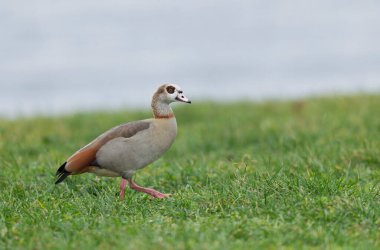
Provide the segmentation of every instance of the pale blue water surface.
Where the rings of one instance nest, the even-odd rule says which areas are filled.
[[[45,1],[41,0],[27,1],[0,1],[0,116],[12,117],[21,115],[46,114],[58,114],[83,110],[112,109],[127,107],[149,108],[150,97],[159,84],[167,82],[179,83],[191,99],[230,100],[248,99],[259,100],[271,98],[298,98],[312,95],[339,94],[362,92],[380,93],[380,1],[348,1],[330,0],[308,1],[284,0],[200,1],[148,1],[102,0],[80,1],[69,0]]]

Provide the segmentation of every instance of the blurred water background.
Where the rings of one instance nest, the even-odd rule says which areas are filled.
[[[237,100],[244,99],[261,100],[271,98],[300,98],[311,95],[340,94],[363,92],[380,93],[380,1],[320,0],[316,1],[276,0],[260,1],[256,0],[228,1],[195,0],[191,1],[99,0],[83,1],[13,0],[0,2],[0,116],[10,117],[39,114],[58,114],[83,110],[112,109],[127,107],[149,108],[150,97],[159,84],[168,82],[179,83],[189,98],[197,100]]]

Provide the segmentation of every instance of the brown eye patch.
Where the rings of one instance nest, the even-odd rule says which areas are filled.
[[[168,86],[166,89],[169,94],[170,94],[174,93],[175,89],[173,86]]]

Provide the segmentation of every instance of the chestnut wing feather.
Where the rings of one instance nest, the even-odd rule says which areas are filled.
[[[90,166],[96,159],[96,154],[101,147],[109,141],[115,138],[121,137],[128,138],[132,137],[139,132],[149,128],[151,122],[147,121],[137,121],[135,122],[131,122],[115,127],[104,133],[87,145],[79,150],[70,157],[67,161],[65,168],[69,173],[78,174],[86,172],[86,168]]]

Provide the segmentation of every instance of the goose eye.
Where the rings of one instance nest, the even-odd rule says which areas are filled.
[[[173,94],[175,92],[175,88],[172,86],[168,86],[166,89],[169,94]]]

